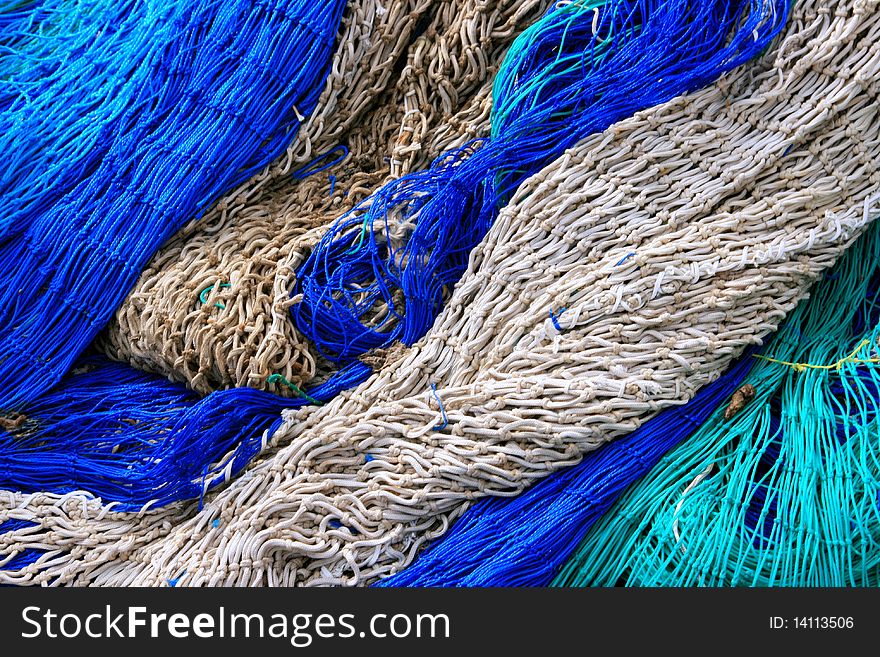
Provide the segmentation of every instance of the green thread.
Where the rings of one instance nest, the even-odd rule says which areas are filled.
[[[207,298],[210,292],[215,286],[212,284],[200,292],[199,299],[203,305],[207,302]],[[219,286],[221,289],[226,288],[231,288],[231,284],[225,283],[221,283]],[[225,310],[225,305],[221,303],[217,302],[214,306]]]
[[[296,385],[288,380],[280,374],[275,373],[269,376],[267,382],[271,384],[272,383],[280,382],[282,383],[294,391],[301,397],[319,406],[323,405],[324,403],[310,396]]]
[[[360,250],[364,242],[364,238],[365,238],[368,227],[369,218],[369,214],[367,213],[364,218],[359,237],[357,244],[347,251],[348,254],[353,254]]]

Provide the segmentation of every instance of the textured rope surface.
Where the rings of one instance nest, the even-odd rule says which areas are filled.
[[[701,4],[664,0],[609,0],[592,4],[558,5],[515,41],[493,85],[492,137],[440,156],[430,168],[389,183],[332,226],[297,273],[295,293],[301,299],[290,308],[297,326],[327,359],[344,366],[371,349],[386,348],[399,341],[410,346],[427,332],[467,265],[471,250],[482,240],[500,208],[522,182],[580,140],[637,111],[703,86],[763,50],[786,19],[785,2]]]
[[[363,583],[406,566],[424,541],[442,533],[472,499],[489,494],[509,494],[633,428],[665,406],[681,403],[718,375],[742,349],[761,340],[869,222],[866,201],[878,187],[877,2],[840,2],[830,7],[800,3],[787,33],[760,62],[735,71],[713,87],[636,115],[573,147],[520,188],[469,260],[466,273],[428,335],[360,387],[315,410],[293,411],[251,468],[226,488],[195,503],[124,515],[82,495],[0,494],[0,513],[17,520],[37,520],[39,525],[0,535],[0,550],[9,553],[44,546],[51,531],[51,551],[17,574],[0,574],[4,581],[160,584],[184,571],[181,583]]]
[[[474,504],[443,538],[430,546],[414,563],[395,576],[380,580],[379,585],[385,587],[408,586],[547,586],[592,526],[633,482],[646,474],[668,450],[694,433],[722,402],[729,399],[751,367],[753,358],[747,353],[717,380],[708,385],[686,404],[667,409],[628,435],[586,455],[578,465],[553,474],[515,497],[491,497]]]
[[[878,475],[862,455],[873,452],[872,439],[876,434],[877,373],[846,366],[875,364],[878,359],[859,359],[851,352],[830,366],[797,367],[796,372],[823,368],[844,372],[843,379],[805,380],[768,367],[749,377],[752,392],[769,401],[734,406],[730,397],[756,360],[780,362],[775,358],[750,353],[688,404],[665,411],[628,436],[588,455],[578,466],[550,476],[516,498],[490,498],[472,506],[447,535],[400,574],[381,581],[381,586],[548,586],[560,572],[556,585],[688,585],[693,584],[878,585],[880,562],[871,538],[878,531],[871,520]],[[827,358],[829,347],[844,350],[867,327],[872,337],[861,340],[853,353],[865,355],[867,344],[876,344],[878,239],[877,223],[814,288],[764,350],[793,358]],[[832,434],[842,442],[832,464],[823,447],[816,451],[816,435]],[[812,557],[795,558],[801,528],[814,537]],[[837,405],[860,412],[846,417],[812,402],[831,393]],[[630,484],[651,471],[621,503],[612,506]],[[862,464],[848,462],[847,455],[854,442]],[[793,417],[814,418],[818,413],[822,421],[795,425]],[[824,462],[818,478],[811,480],[812,464]],[[863,563],[860,572],[842,566],[846,561]],[[828,557],[840,548],[848,554],[835,560]],[[846,473],[842,481],[829,486],[837,472]],[[861,518],[857,526],[842,526],[852,517]],[[802,436],[791,435],[791,426],[802,426]],[[663,454],[681,442],[683,446],[667,457]],[[706,475],[724,478],[705,485]],[[842,542],[819,536],[847,536]],[[690,497],[698,484],[700,500]],[[793,424],[782,430],[783,417]]]
[[[880,523],[877,494],[880,471],[877,439],[880,374],[876,363],[849,361],[838,369],[795,369],[759,360],[749,378],[757,398],[729,422],[719,414],[668,455],[645,479],[634,486],[591,531],[555,582],[559,585],[735,586],[880,586]],[[818,284],[809,302],[792,314],[766,354],[777,360],[795,360],[818,364],[837,362],[859,345],[858,361],[873,360],[880,345],[880,231],[876,225],[843,259],[832,275]]]
[[[694,8],[672,2],[611,2],[588,28],[582,22],[587,7],[563,6],[547,14],[516,41],[495,83],[498,104],[491,140],[468,159],[458,160],[471,147],[441,158],[428,171],[393,181],[336,223],[298,274],[298,283],[307,292],[293,309],[295,320],[317,339],[325,354],[330,334],[332,357],[344,367],[318,390],[307,392],[278,373],[270,375],[297,394],[290,407],[324,400],[324,393],[362,381],[369,368],[350,357],[402,336],[408,345],[424,332],[438,306],[440,288],[455,283],[467,254],[494,218],[499,200],[524,176],[566,144],[627,112],[702,83],[762,48],[779,27],[781,17],[774,5],[750,9],[743,25],[733,20],[745,7],[727,6],[717,12],[702,6]],[[0,482],[11,490],[64,493],[81,488],[128,509],[182,499],[200,484],[202,490],[230,479],[264,442],[259,434],[276,426],[283,399],[230,390],[194,403],[161,381],[152,395],[148,378],[139,376],[121,388],[112,379],[129,377],[99,365],[99,372],[72,376],[24,411],[31,423],[0,436],[7,467]],[[300,179],[329,168],[345,155],[345,148],[332,150],[291,174]],[[211,292],[231,285],[221,282],[203,289],[198,303],[224,311],[225,304],[208,299]],[[357,244],[349,250],[345,233],[352,224],[359,229]],[[515,165],[509,158],[528,143],[529,159]],[[432,393],[441,410],[440,431],[450,424],[433,383]],[[660,72],[669,75],[661,83],[639,84]],[[378,301],[383,319],[368,318]],[[406,312],[401,318],[401,306],[388,298],[405,300]],[[388,216],[377,232],[375,222],[385,212]],[[234,448],[228,457],[217,462],[219,454]],[[472,195],[483,188],[482,202]],[[403,241],[397,252],[389,247]],[[628,80],[618,89],[617,79]]]

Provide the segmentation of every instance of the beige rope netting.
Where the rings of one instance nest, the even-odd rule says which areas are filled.
[[[361,385],[323,406],[290,411],[260,457],[226,487],[207,496],[201,513],[194,502],[123,515],[83,494],[56,495],[0,492],[0,517],[34,520],[39,526],[0,535],[0,554],[36,547],[50,552],[17,574],[0,573],[0,582],[160,585],[175,577],[183,584],[365,584],[407,566],[424,542],[441,534],[473,499],[490,494],[509,495],[641,424],[665,407],[687,401],[699,387],[715,378],[748,345],[761,342],[879,211],[880,198],[880,3],[876,0],[798,1],[783,35],[761,59],[742,66],[711,87],[637,114],[580,143],[523,185],[471,257],[469,267],[429,334]],[[434,383],[449,423],[440,431],[441,411],[430,389]],[[556,311],[559,330],[548,314]]]
[[[505,0],[501,2],[458,0],[380,3],[375,0],[349,2],[337,53],[316,113],[305,124],[297,140],[277,163],[219,202],[206,216],[184,228],[152,261],[111,324],[101,348],[112,357],[183,382],[202,393],[233,386],[270,387],[266,379],[277,372],[301,387],[314,377],[319,366],[317,357],[289,319],[294,274],[331,222],[387,179],[423,168],[445,151],[489,131],[490,91],[495,72],[512,40],[552,3],[538,0]],[[297,182],[290,175],[313,157],[327,152],[344,143],[351,153],[344,163],[323,174]],[[272,391],[293,395],[284,385],[271,384]]]

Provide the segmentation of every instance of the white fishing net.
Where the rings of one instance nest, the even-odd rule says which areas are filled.
[[[14,555],[29,547],[48,551],[38,562],[16,573],[0,572],[0,582],[161,586],[173,577],[183,585],[365,584],[407,566],[425,541],[440,535],[473,499],[489,495],[509,495],[639,425],[665,407],[685,402],[749,345],[760,342],[807,292],[810,285],[863,230],[878,205],[880,146],[880,5],[868,0],[798,1],[784,33],[763,57],[741,67],[708,88],[639,113],[582,142],[523,184],[470,259],[469,267],[431,331],[414,348],[394,350],[376,375],[325,405],[290,412],[261,455],[228,486],[208,495],[200,512],[195,502],[124,515],[82,493],[62,496],[0,492],[0,519],[34,520],[38,526],[0,534],[0,554]],[[236,253],[251,216],[246,208],[260,193],[276,204],[279,226],[299,212],[299,190],[288,206],[276,187],[257,183],[238,206],[235,236],[213,270],[183,267],[190,249],[207,252],[226,239],[230,205],[181,234],[157,260],[120,315],[160,309],[165,275],[186,277],[193,322],[210,328],[173,328],[217,346],[201,370],[180,351],[190,337],[163,351],[166,334],[120,322],[108,343],[137,364],[150,367],[206,388],[233,383],[259,383],[269,371],[283,371],[303,382],[317,369],[284,313],[293,273],[307,242],[265,258],[260,304],[240,300],[236,287],[216,291],[205,307],[219,300],[278,339],[260,338],[252,343],[267,354],[258,366],[238,358],[234,343],[193,302],[201,286],[224,280],[243,286],[231,263],[264,257]],[[437,126],[412,141],[446,147],[457,140]],[[326,142],[313,137],[313,152],[335,144],[340,133],[329,130]],[[414,157],[406,167],[423,166],[427,155],[395,152],[394,158]],[[309,225],[322,226],[334,214],[328,209]],[[182,303],[172,290],[167,313]]]

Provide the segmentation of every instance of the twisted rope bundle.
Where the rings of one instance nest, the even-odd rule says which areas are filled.
[[[63,492],[86,489],[127,510],[200,496],[206,488],[232,478],[265,444],[265,433],[278,427],[281,409],[327,399],[366,378],[370,368],[358,364],[336,373],[332,380],[306,393],[280,373],[268,376],[267,381],[278,380],[300,397],[289,401],[248,391],[230,391],[199,400],[185,391],[94,358],[76,369],[86,375],[75,374],[27,409],[30,424],[5,438],[5,469],[0,482],[16,490]],[[284,176],[294,158],[290,148],[284,160],[255,178],[257,189],[269,178]],[[323,98],[334,107],[339,102],[332,77]],[[312,120],[307,129],[304,148],[311,149],[311,135],[322,130]],[[202,291],[199,301],[212,310],[218,306]],[[167,354],[168,344],[153,341],[149,344]],[[519,7],[513,18],[521,21],[527,7]],[[260,241],[254,239],[243,252],[246,257]],[[496,30],[499,16],[492,13],[490,27]],[[384,14],[399,18],[399,10]],[[210,345],[212,355],[218,346],[215,341]]]
[[[398,340],[410,346],[429,329],[466,265],[471,251],[487,232],[498,210],[525,179],[581,139],[636,111],[699,87],[760,52],[779,30],[787,12],[784,2],[749,8],[735,3],[721,5],[684,5],[673,2],[607,2],[583,5],[579,3],[559,6],[518,38],[495,82],[491,140],[466,145],[437,159],[430,169],[390,182],[330,228],[298,273],[295,293],[303,296],[291,309],[297,326],[327,359],[344,365],[371,349],[388,347]]]
[[[878,474],[848,461],[850,435],[873,436],[876,429],[876,371],[860,371],[844,365],[874,365],[878,359],[857,359],[876,334],[880,231],[876,222],[785,322],[764,350],[782,356],[800,358],[826,357],[828,348],[843,348],[865,328],[871,333],[854,351],[832,365],[795,368],[846,371],[842,380],[800,381],[773,368],[749,372],[754,359],[780,364],[777,358],[748,354],[686,405],[667,410],[626,437],[588,455],[579,465],[549,477],[515,498],[490,498],[472,506],[451,531],[400,574],[379,582],[383,586],[547,586],[555,579],[556,585],[617,585],[622,581],[640,585],[737,584],[877,585],[879,571],[869,555],[876,530],[871,519]],[[844,524],[854,515],[862,520],[853,527],[843,527],[847,539],[839,547],[833,539],[818,538],[810,544],[818,562],[842,547],[852,561],[864,561],[861,573],[847,572],[838,562],[804,568],[811,558],[804,554],[778,574],[773,569],[799,552],[792,543],[803,535],[825,536],[835,530],[815,525],[817,508],[824,522]],[[781,418],[814,417],[824,417],[821,425],[842,440],[832,466],[824,453],[830,443],[816,445],[816,426],[806,425],[797,465],[786,461],[782,454],[793,441],[781,432]],[[728,400],[747,375],[768,405],[752,405],[740,419],[728,414]],[[804,485],[792,490],[782,476],[809,477],[811,463],[825,463],[817,482],[834,481],[833,469],[843,463],[846,501],[837,496],[840,486]],[[845,419],[837,410],[820,405],[828,391],[834,395],[833,405],[861,409],[859,414]],[[699,552],[688,553],[678,524],[701,544]],[[703,484],[707,475],[726,479],[711,493]],[[728,571],[716,580],[707,579],[708,563]],[[807,510],[806,499],[813,503],[809,513],[793,521],[799,509]],[[613,507],[630,485],[649,475]],[[737,542],[752,549],[724,552]],[[796,382],[798,387],[780,398],[782,388]],[[775,467],[778,472],[774,482],[765,477]],[[706,468],[706,451],[717,450]],[[699,485],[702,500],[689,495]],[[868,492],[858,505],[858,488]],[[758,440],[752,430],[756,425],[763,434]],[[763,448],[759,457],[748,453]],[[758,457],[760,467],[750,471]]]
[[[629,485],[647,473],[669,449],[687,438],[735,391],[751,366],[751,358],[746,354],[717,380],[709,384],[686,404],[667,409],[628,435],[590,453],[577,465],[549,476],[516,497],[491,497],[474,504],[442,539],[433,544],[411,565],[396,575],[379,581],[378,586],[546,586],[579,544],[590,527],[601,518]]]

